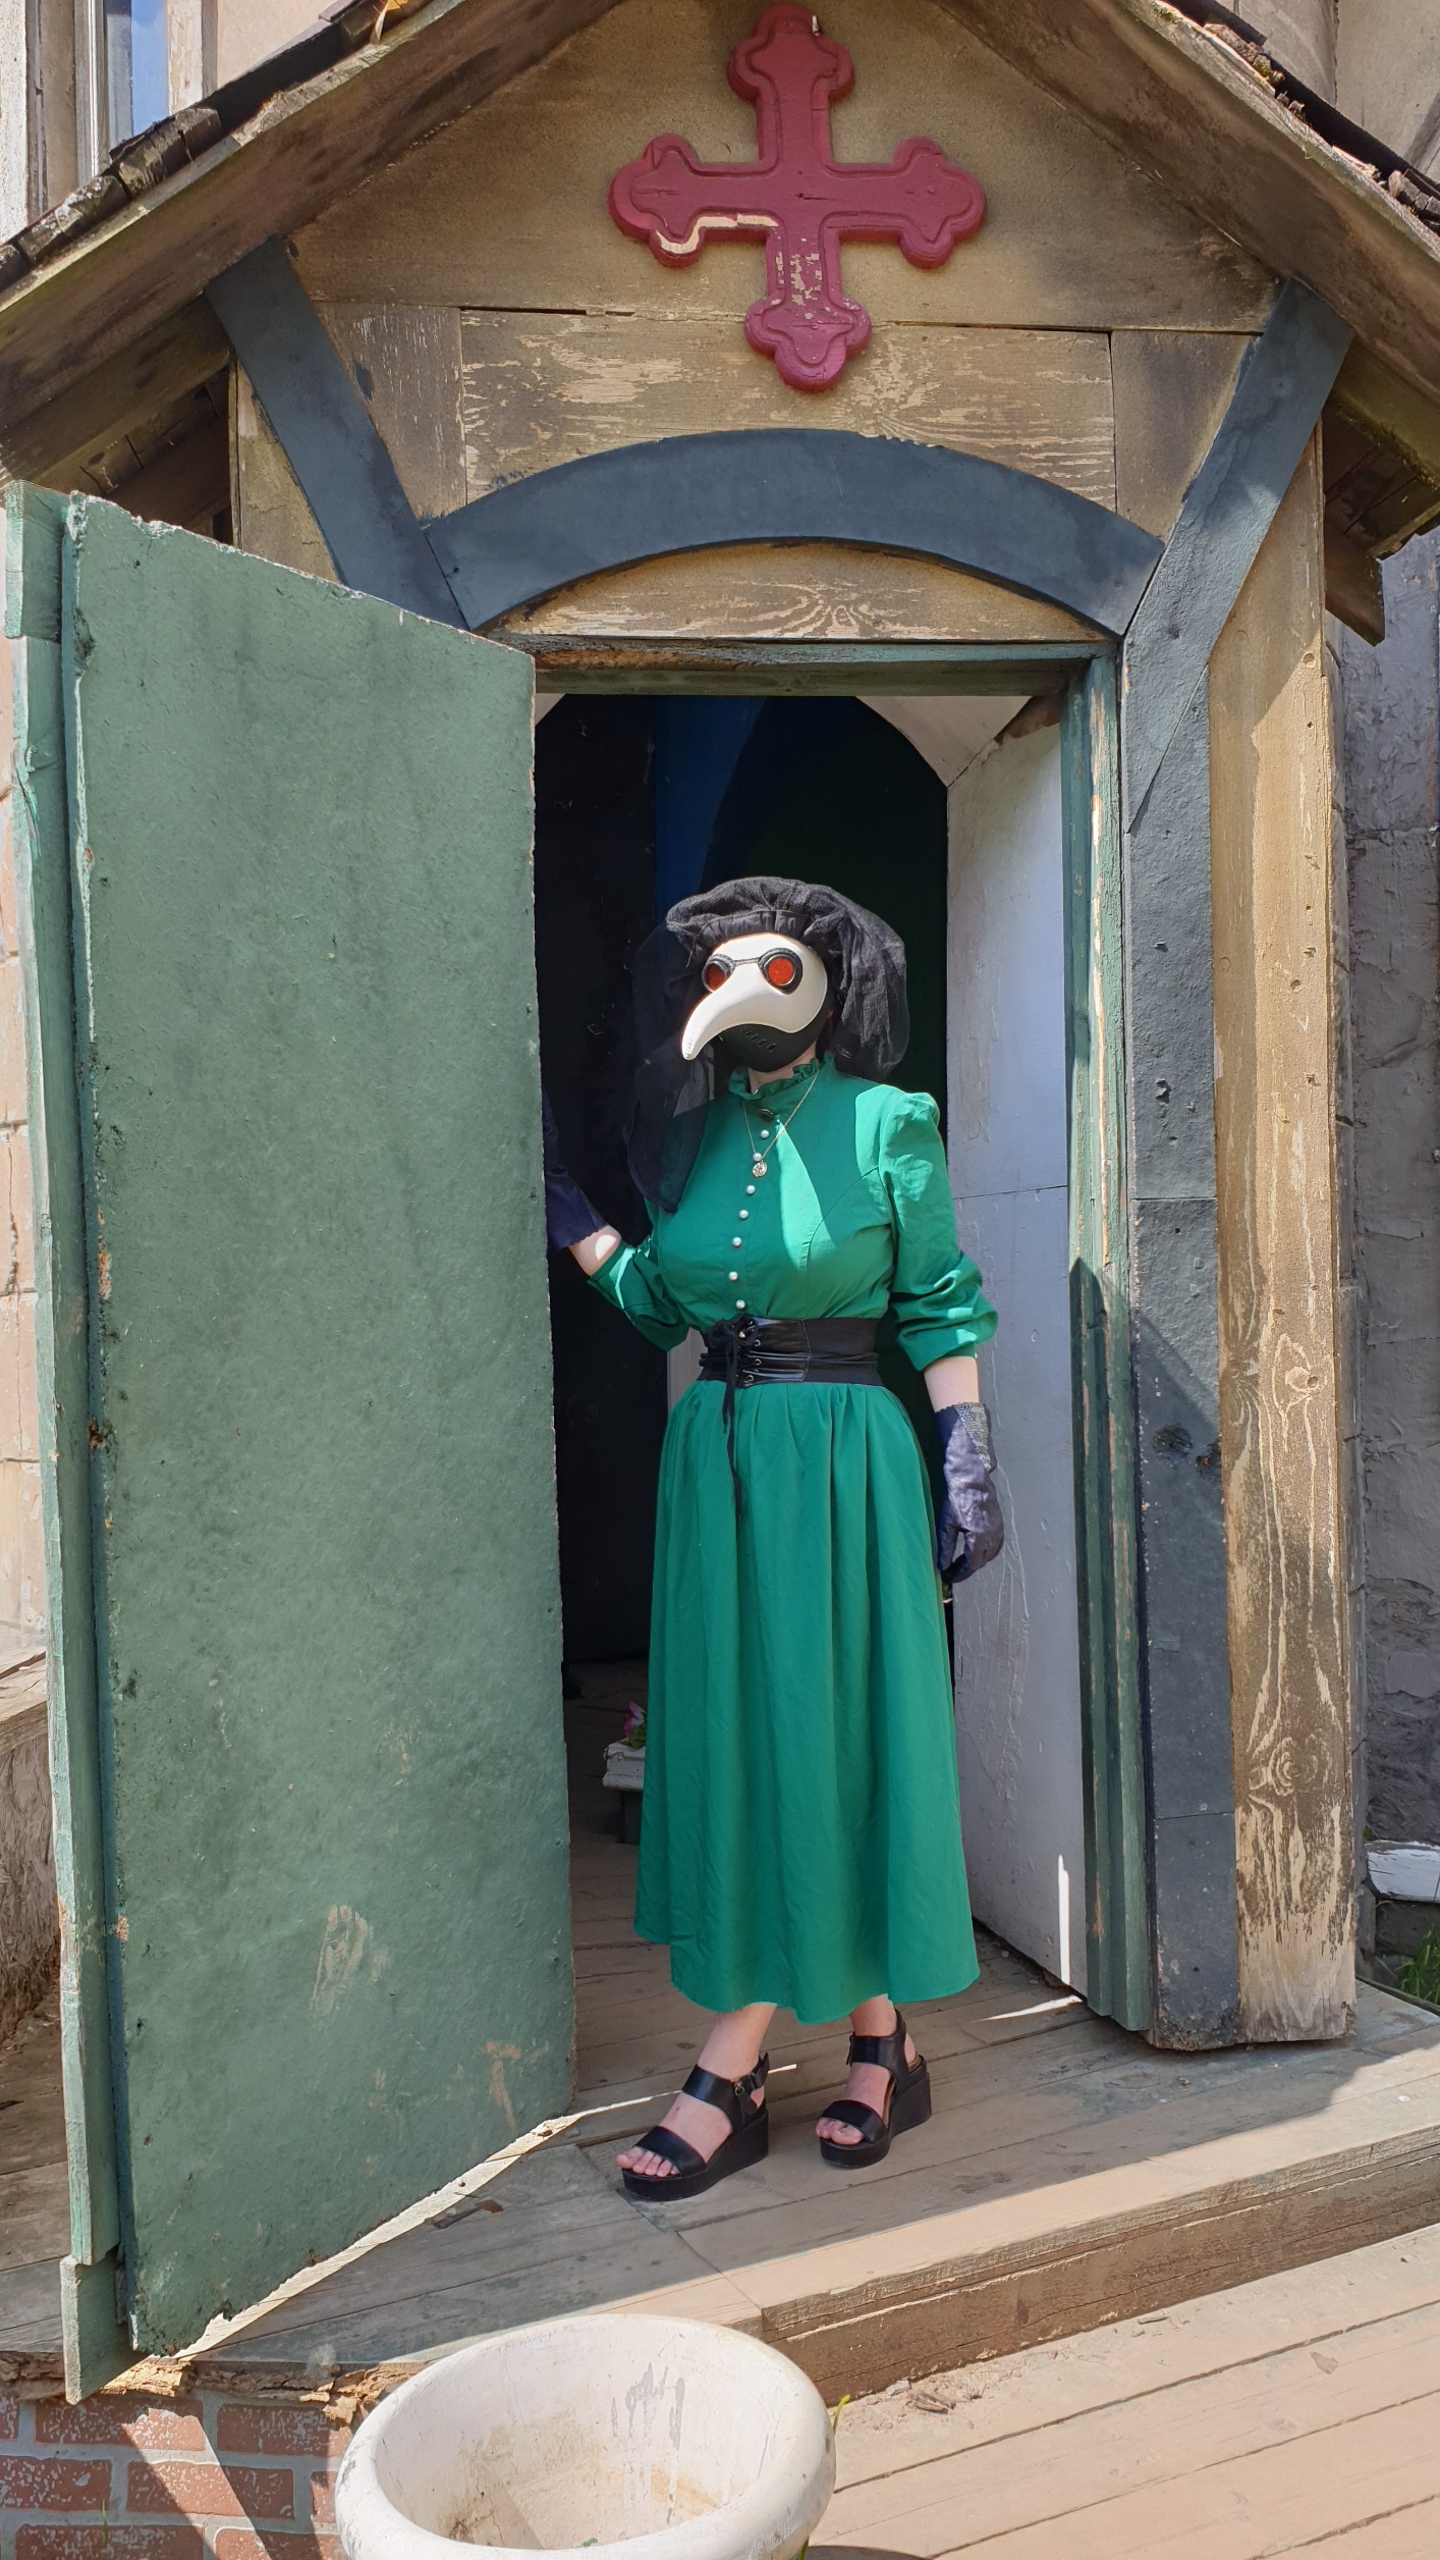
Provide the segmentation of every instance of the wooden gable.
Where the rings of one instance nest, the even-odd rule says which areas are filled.
[[[742,319],[763,278],[755,245],[716,243],[687,269],[665,268],[615,227],[604,202],[611,174],[658,130],[682,132],[706,160],[754,157],[754,112],[727,86],[726,61],[755,16],[750,0],[626,0],[486,101],[336,203],[294,237],[298,272],[349,362],[419,513],[442,514],[514,478],[597,450],[710,427],[830,426],[954,447],[1010,462],[1162,532],[1168,528],[1273,294],[1273,278],[930,0],[838,0],[824,24],[855,56],[856,87],[833,113],[836,157],[887,159],[905,134],[927,132],[986,186],[987,220],[937,271],[919,270],[882,244],[846,248],[845,283],[872,314],[871,341],[825,394],[794,392],[744,339]],[[938,566],[810,546],[806,551],[693,555],[620,572],[529,609],[522,624],[532,639],[576,631],[688,636],[1055,638],[1074,631],[1070,617]],[[246,546],[325,575],[326,551],[261,413],[242,383],[236,407],[237,537]]]

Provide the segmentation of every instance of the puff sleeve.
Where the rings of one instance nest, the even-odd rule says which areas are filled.
[[[661,1275],[654,1249],[653,1231],[638,1248],[622,1244],[589,1277],[589,1284],[618,1309],[650,1342],[667,1351],[686,1339],[690,1321],[680,1313]]]
[[[879,1169],[891,1204],[896,1240],[891,1299],[902,1349],[917,1370],[953,1354],[967,1354],[993,1334],[998,1317],[981,1293],[981,1273],[958,1245],[947,1166],[938,1131],[938,1109],[930,1095],[897,1092],[882,1133]]]

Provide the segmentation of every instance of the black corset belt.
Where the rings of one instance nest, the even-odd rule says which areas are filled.
[[[771,1320],[740,1314],[706,1329],[700,1379],[725,1384],[723,1416],[738,1519],[741,1491],[734,1446],[734,1400],[736,1391],[758,1383],[818,1383],[873,1386],[881,1385],[875,1344],[876,1324],[870,1319]]]

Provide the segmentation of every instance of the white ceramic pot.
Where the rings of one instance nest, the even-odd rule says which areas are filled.
[[[406,2382],[363,2422],[342,2462],[336,2486],[336,2523],[347,2560],[452,2560],[455,2545],[625,2556],[625,2560],[795,2560],[830,2501],[834,2472],[833,2437],[824,2404],[808,2379],[780,2353],[725,2328],[643,2314],[596,2314],[503,2333],[441,2359]]]

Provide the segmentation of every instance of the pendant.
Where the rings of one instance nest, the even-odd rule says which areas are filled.
[[[753,1177],[760,1178],[766,1176],[767,1168],[764,1160],[757,1156],[752,1163],[751,1171]]]

